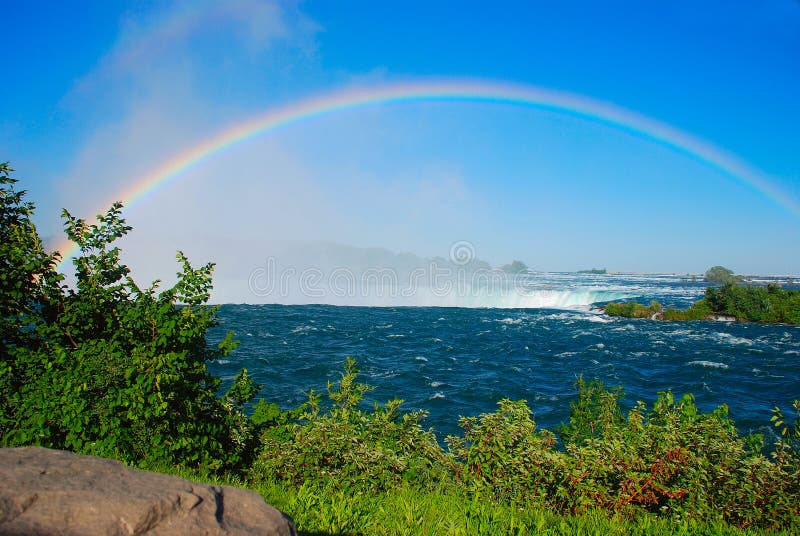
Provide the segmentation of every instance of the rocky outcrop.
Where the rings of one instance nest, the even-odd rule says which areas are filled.
[[[117,461],[36,447],[0,449],[0,535],[84,535],[88,534],[119,535],[273,535],[288,536],[297,534],[291,519],[266,503],[258,493],[233,487],[204,484],[166,475],[130,469]]]

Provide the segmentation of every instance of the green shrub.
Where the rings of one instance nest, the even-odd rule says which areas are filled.
[[[382,406],[375,404],[370,412],[361,407],[364,395],[373,388],[357,381],[358,370],[353,359],[348,359],[345,364],[345,370],[337,384],[328,383],[328,394],[332,405],[326,409],[321,406],[321,397],[312,391],[307,402],[292,415],[274,416],[262,434],[261,453],[252,468],[251,478],[258,482],[281,481],[299,485],[332,481],[342,488],[364,491],[388,490],[402,483],[423,487],[436,485],[447,472],[450,462],[439,446],[433,433],[422,429],[420,424],[426,413],[422,411],[400,414],[401,400],[395,399]]]
[[[670,392],[660,394],[651,411],[640,401],[630,412],[624,424],[611,428],[602,436],[567,445],[567,454],[577,462],[575,471],[584,478],[574,482],[575,511],[580,512],[587,508],[600,508],[626,515],[634,515],[639,511],[705,521],[722,521],[741,526],[785,526],[791,522],[796,512],[797,491],[789,484],[794,478],[752,448],[759,441],[740,438],[724,405],[705,415],[698,411],[690,394],[676,402]]]
[[[18,402],[15,396],[24,380],[14,355],[24,349],[38,349],[43,343],[36,329],[46,322],[52,314],[46,315],[52,309],[49,304],[58,298],[63,277],[55,272],[58,256],[45,253],[41,240],[31,219],[34,211],[34,204],[23,201],[25,191],[15,191],[16,179],[11,177],[12,168],[6,163],[0,163],[0,343],[0,439],[13,424]]]
[[[76,288],[62,286],[63,277],[54,271],[58,257],[46,254],[29,218],[34,206],[22,202],[22,193],[14,192],[7,166],[1,168],[3,257],[0,283],[4,288],[2,302],[2,340],[0,444],[15,446],[33,444],[120,459],[128,463],[185,465],[218,469],[245,465],[253,448],[252,425],[240,410],[245,398],[254,394],[254,386],[246,374],[239,377],[231,396],[216,398],[219,381],[207,372],[206,362],[228,354],[236,345],[230,333],[216,348],[207,347],[206,331],[216,324],[216,308],[206,306],[211,287],[212,263],[195,270],[181,253],[177,253],[181,268],[175,286],[157,293],[157,282],[142,290],[130,277],[113,242],[131,230],[121,217],[121,205],[117,202],[92,226],[64,211],[66,233],[82,250],[75,260]]]
[[[587,384],[581,375],[576,382],[577,399],[570,403],[570,415],[569,424],[558,428],[559,435],[565,444],[580,444],[588,439],[601,438],[610,433],[610,431],[624,423],[625,418],[619,407],[619,400],[625,396],[620,386],[610,390],[605,388],[602,382],[593,380]]]
[[[670,307],[666,308],[663,313],[663,319],[670,321],[685,321],[706,320],[715,313],[713,311],[705,299],[701,299],[694,303],[687,309],[683,310]]]
[[[676,402],[671,392],[660,393],[651,411],[640,401],[624,418],[617,402],[623,397],[620,390],[606,391],[600,383],[577,381],[578,398],[573,404],[569,425],[560,428],[565,450],[556,449],[553,434],[537,430],[525,401],[502,400],[498,411],[460,420],[465,437],[448,437],[448,442],[461,467],[457,474],[468,490],[489,495],[494,500],[514,504],[534,504],[560,514],[580,514],[599,510],[631,518],[653,515],[706,523],[724,522],[739,526],[785,527],[797,522],[800,494],[795,453],[785,447],[777,464],[760,455],[760,437],[740,437],[724,405],[707,414],[699,412],[690,394]]]
[[[606,314],[612,316],[616,316],[628,318],[651,318],[662,311],[662,307],[660,303],[652,300],[650,306],[645,306],[633,301],[623,303],[619,302],[613,302],[608,304],[603,308]]]
[[[733,271],[722,266],[714,266],[706,271],[704,275],[704,281],[707,282],[721,284],[727,284],[734,283],[740,280],[739,276],[735,276]]]
[[[795,400],[792,407],[793,413],[793,420],[790,424],[781,409],[776,406],[773,410],[773,416],[771,420],[779,432],[779,438],[773,455],[777,464],[785,468],[796,475],[800,475],[800,401]]]
[[[765,287],[753,286],[740,286],[732,284],[726,284],[718,288],[709,287],[706,291],[706,301],[715,314],[730,316],[742,321],[747,321],[773,323],[800,323],[800,292],[781,289],[778,285],[772,284]]]
[[[487,492],[495,500],[552,506],[556,492],[555,488],[561,477],[560,473],[564,465],[563,455],[554,449],[555,435],[548,431],[537,431],[530,409],[524,400],[516,401],[504,399],[498,403],[499,409],[494,413],[483,414],[478,417],[461,417],[459,423],[464,430],[464,437],[448,436],[447,442],[453,454],[462,465],[458,472],[461,479],[468,488],[476,492]]]

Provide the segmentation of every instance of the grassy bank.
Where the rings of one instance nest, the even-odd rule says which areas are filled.
[[[335,485],[294,487],[279,483],[254,484],[241,478],[211,475],[193,470],[177,468],[161,468],[161,472],[211,483],[249,488],[263,496],[266,502],[292,516],[301,534],[312,535],[408,535],[521,535],[534,534],[568,536],[579,534],[603,536],[610,535],[743,535],[768,534],[785,535],[796,534],[800,524],[783,529],[766,531],[754,528],[739,528],[720,521],[681,520],[644,516],[632,519],[600,510],[591,511],[580,515],[560,515],[532,506],[504,504],[484,495],[467,493],[453,487],[430,491],[404,487],[378,493],[350,493],[340,490]]]

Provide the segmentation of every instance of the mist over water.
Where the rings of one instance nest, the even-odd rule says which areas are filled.
[[[290,305],[317,304],[356,306],[399,306],[584,309],[598,303],[635,298],[654,299],[670,304],[687,304],[701,295],[705,287],[691,281],[691,276],[664,275],[656,276],[554,272],[541,272],[525,269],[514,271],[505,266],[493,266],[477,257],[473,243],[459,240],[451,245],[448,257],[423,257],[410,253],[397,253],[381,248],[361,248],[325,242],[297,242],[272,242],[254,251],[241,251],[235,262],[221,265],[215,275],[215,288],[212,299],[215,303],[286,304]]]
[[[425,424],[435,428],[441,441],[446,434],[457,433],[457,417],[493,411],[500,398],[527,399],[540,426],[550,429],[567,420],[575,378],[599,379],[610,386],[623,385],[628,407],[640,399],[652,403],[658,391],[672,389],[677,396],[693,392],[700,408],[707,411],[725,402],[742,432],[757,431],[770,435],[770,409],[777,405],[787,408],[800,394],[800,327],[714,322],[675,323],[611,318],[601,314],[589,301],[620,294],[637,298],[644,303],[654,298],[667,305],[686,306],[702,294],[704,285],[684,276],[561,274],[527,274],[529,284],[536,287],[527,303],[550,303],[542,308],[463,307],[388,307],[312,305],[223,305],[220,310],[221,325],[210,335],[213,341],[232,329],[242,343],[233,354],[209,367],[228,384],[243,366],[264,386],[261,396],[286,408],[299,405],[310,388],[324,392],[327,382],[337,380],[346,356],[355,356],[363,372],[362,380],[377,387],[368,397],[381,403],[396,396],[406,400],[405,409],[423,409],[430,412]]]

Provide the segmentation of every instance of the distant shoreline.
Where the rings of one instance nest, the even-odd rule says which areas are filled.
[[[704,277],[704,273],[671,272],[650,272],[628,271],[613,271],[609,270],[606,275],[629,275],[652,276],[685,276],[689,277],[694,276],[699,280]],[[800,275],[784,274],[736,274],[744,279],[766,278],[773,279],[800,279]]]

